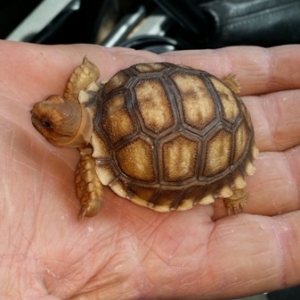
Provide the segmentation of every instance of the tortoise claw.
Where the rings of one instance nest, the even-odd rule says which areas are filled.
[[[248,196],[244,188],[240,188],[242,189],[233,189],[233,194],[231,197],[225,198],[224,199],[224,203],[227,210],[227,214],[230,215],[232,211],[236,216],[238,213],[243,213],[243,209],[247,201]]]
[[[89,200],[89,202],[85,205],[81,206],[80,213],[79,211],[78,219],[79,221],[83,219],[85,217],[92,217],[96,215],[99,210],[101,202],[103,202],[98,198],[94,198],[96,199]]]

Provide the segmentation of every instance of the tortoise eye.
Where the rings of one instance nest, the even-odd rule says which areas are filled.
[[[48,129],[52,129],[53,128],[51,123],[49,121],[45,120],[41,120],[41,123],[44,128]]]

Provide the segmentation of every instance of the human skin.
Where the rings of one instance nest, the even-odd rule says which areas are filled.
[[[255,47],[233,47],[216,50],[198,50],[175,52],[159,55],[148,52],[117,48],[109,49],[91,45],[46,46],[0,41],[0,155],[1,159],[0,170],[0,299],[70,299],[74,300],[99,299],[228,299],[288,287],[300,283],[300,195],[300,45],[286,46],[267,49]],[[228,74],[236,74],[241,86],[241,95],[252,117],[256,136],[256,144],[260,151],[259,158],[255,161],[256,173],[251,177],[246,177],[249,199],[243,214],[227,216],[222,200],[207,206],[198,205],[186,212],[159,213],[136,205],[115,195],[109,188],[105,188],[105,196],[100,212],[93,218],[86,218],[78,222],[79,203],[76,197],[73,180],[74,172],[79,157],[77,149],[54,148],[33,127],[30,120],[30,111],[34,103],[42,100],[51,94],[62,94],[67,80],[74,68],[80,64],[85,55],[101,70],[101,80],[105,81],[119,70],[136,63],[162,61],[182,64],[205,70],[221,78]]]

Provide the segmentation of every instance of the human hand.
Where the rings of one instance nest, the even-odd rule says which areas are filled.
[[[0,46],[0,87],[1,105],[0,120],[1,136],[0,195],[1,229],[0,234],[1,242],[0,295],[7,299],[152,299],[156,298],[173,299],[219,299],[238,297],[285,287],[300,283],[300,214],[299,210],[300,166],[300,46],[287,46],[268,49],[253,47],[235,47],[216,50],[174,52],[161,55],[127,49],[109,49],[89,45],[45,46],[1,41]],[[52,94],[62,94],[69,76],[85,55],[100,68],[102,81],[108,79],[118,70],[139,62],[165,61],[182,64],[205,70],[221,78],[230,73],[236,74],[241,86],[242,97],[251,114],[256,133],[256,144],[260,151],[259,159],[255,161],[256,173],[251,177],[246,177],[249,200],[244,213],[237,216],[227,216],[222,201],[217,202],[212,206],[196,206],[191,210],[184,212],[158,213],[119,198],[107,188],[101,210],[96,217],[77,222],[79,207],[73,182],[74,171],[79,157],[77,150],[56,148],[47,143],[32,127],[29,112],[33,104]]]

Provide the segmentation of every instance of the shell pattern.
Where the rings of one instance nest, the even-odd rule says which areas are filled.
[[[248,112],[242,101],[227,84],[207,72],[167,63],[153,63],[151,64],[137,64],[119,72],[108,81],[97,95],[93,94],[85,105],[93,112],[94,129],[91,140],[96,166],[96,171],[102,184],[110,186],[114,192],[140,205],[149,207],[157,211],[184,210],[191,208],[196,203],[205,204],[212,203],[216,197],[228,197],[232,195],[232,190],[242,188],[244,173],[251,173],[252,162],[255,156],[254,135],[252,123]]]

